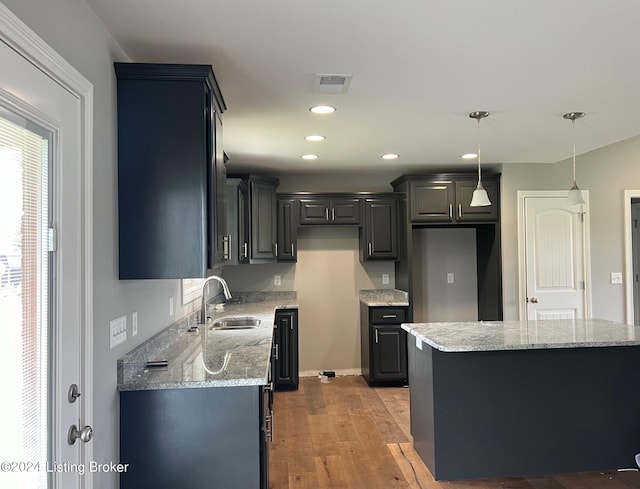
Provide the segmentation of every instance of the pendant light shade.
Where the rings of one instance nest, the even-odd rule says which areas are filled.
[[[478,169],[478,181],[477,188],[474,190],[470,206],[473,207],[491,206],[491,202],[486,191],[482,185],[481,174],[481,158],[480,135],[480,120],[489,116],[489,112],[483,111],[477,111],[469,113],[469,117],[477,120],[478,126],[478,149],[477,153]]]
[[[488,196],[486,189],[482,186],[482,182],[480,180],[477,186],[473,193],[472,198],[470,205],[472,207],[490,206],[491,202]]]
[[[583,112],[572,112],[564,114],[564,118],[572,121],[572,137],[573,141],[572,146],[572,156],[573,178],[573,184],[568,193],[566,204],[570,205],[580,205],[585,203],[582,192],[577,185],[576,178],[576,160],[575,137],[575,120],[581,118],[585,115]]]

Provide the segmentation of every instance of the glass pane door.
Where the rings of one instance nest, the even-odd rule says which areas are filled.
[[[38,489],[50,487],[47,469],[50,450],[49,337],[50,270],[48,246],[49,210],[49,172],[50,150],[49,137],[45,131],[0,107],[0,370],[3,374],[2,411],[0,418],[0,461],[5,462],[0,473],[0,486],[10,488]]]

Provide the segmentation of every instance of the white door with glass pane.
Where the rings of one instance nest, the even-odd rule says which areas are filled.
[[[585,222],[587,204],[579,206],[565,204],[566,194],[559,196],[528,196],[524,198],[524,214],[526,294],[526,318],[539,320],[586,318],[588,314],[586,285],[588,248],[586,244]]]
[[[71,401],[68,388],[75,383],[83,394],[81,323],[83,308],[83,223],[82,218],[81,109],[80,100],[4,43],[0,42],[0,214],[0,260],[5,256],[8,264],[0,286],[0,369],[3,373],[2,412],[0,419],[0,461],[5,463],[0,474],[0,487],[32,489],[51,488],[72,489],[81,487],[82,473],[86,471],[81,440],[71,444],[67,440],[71,425],[82,429],[88,421],[81,419],[83,396]]]

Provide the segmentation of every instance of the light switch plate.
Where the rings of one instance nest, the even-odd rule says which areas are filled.
[[[385,273],[383,273],[382,276],[382,284],[386,285],[389,284],[389,274]]]
[[[279,275],[274,275],[274,282],[273,282],[275,286],[280,286],[281,284],[281,276]]]
[[[126,341],[127,335],[127,316],[121,316],[121,317],[114,319],[110,321],[110,349],[112,349],[116,346]]]
[[[454,273],[447,273],[447,283],[449,284],[453,284],[454,282]]]

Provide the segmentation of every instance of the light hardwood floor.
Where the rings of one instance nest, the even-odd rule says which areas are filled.
[[[412,448],[409,424],[409,393],[407,388],[369,388],[360,376],[331,378],[329,383],[321,383],[318,378],[301,378],[299,391],[275,393],[274,408],[274,441],[270,445],[270,489],[317,488],[380,489],[396,488],[431,489],[640,489],[640,472],[581,473],[529,478],[506,478],[443,482],[436,482]]]

